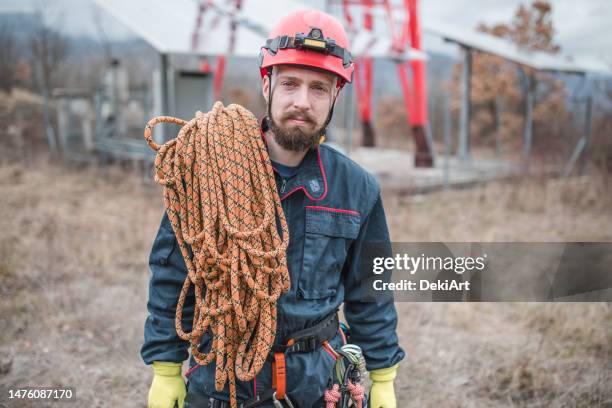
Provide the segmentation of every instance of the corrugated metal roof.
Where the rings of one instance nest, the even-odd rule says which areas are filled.
[[[196,26],[196,18],[198,14],[198,3],[193,0],[94,0],[94,2],[143,39],[161,53],[176,54],[193,54],[210,55],[227,54],[229,50],[230,29],[228,17],[219,17],[219,12],[206,11],[198,37],[197,46],[194,50],[193,37]],[[237,29],[233,55],[240,56],[255,56],[264,37],[241,24]]]
[[[177,54],[226,55],[230,53],[230,35],[231,11],[219,2],[212,2],[213,6],[204,13],[204,18],[198,31],[197,47],[194,49],[193,38],[198,10],[198,0],[93,0],[96,4],[109,13],[162,53]],[[232,55],[247,57],[256,57],[274,23],[289,12],[306,8],[303,4],[289,0],[267,0],[263,8],[261,2],[252,0],[243,0],[241,12],[232,18],[238,23]],[[423,51],[409,50],[399,56],[391,53],[391,38],[379,35],[375,36],[366,32],[360,32],[353,38],[351,50],[354,56],[364,56],[406,59],[426,59],[426,55]]]
[[[516,44],[489,34],[466,28],[455,26],[451,24],[428,20],[423,23],[423,30],[430,34],[435,35],[464,46],[496,55],[519,64],[539,70],[576,73],[595,73],[612,75],[612,69],[602,62],[592,61],[574,61],[566,56],[552,54],[541,51],[527,51],[519,48]]]

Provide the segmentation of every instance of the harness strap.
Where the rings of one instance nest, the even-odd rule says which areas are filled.
[[[187,393],[185,401],[187,403],[194,407],[201,408],[231,408],[230,402],[202,395],[195,391],[191,391]],[[261,394],[243,403],[239,404],[239,408],[256,408],[268,403],[269,401],[273,399],[274,389],[268,389]]]
[[[284,399],[286,395],[286,373],[285,354],[279,352],[274,354],[274,360],[272,363],[272,387],[276,389],[276,397],[279,399]]]
[[[279,400],[284,400],[290,406],[289,396],[287,395],[286,378],[287,373],[286,366],[286,354],[298,352],[308,352],[313,351],[325,345],[330,349],[328,342],[334,337],[340,326],[337,309],[312,326],[307,328],[293,333],[280,344],[273,344],[272,349],[273,360],[271,364],[272,374],[272,388],[261,395],[245,402],[242,406],[246,407],[255,406],[264,401],[263,395],[265,394],[267,400],[272,399],[272,395],[269,391],[276,392],[275,397]]]
[[[286,354],[296,352],[308,352],[313,351],[322,346],[324,342],[329,340],[334,337],[340,325],[337,311],[334,311],[326,316],[319,322],[312,326],[294,333],[287,338],[280,344],[274,344],[271,350],[275,353],[281,352]]]
[[[273,345],[274,358],[272,365],[272,387],[276,389],[276,397],[280,400],[285,399],[286,393],[286,373],[285,354],[297,352],[308,352],[316,350],[332,338],[333,338],[339,327],[339,322],[337,310],[324,317],[319,323],[311,327],[299,331],[292,334],[285,344]]]

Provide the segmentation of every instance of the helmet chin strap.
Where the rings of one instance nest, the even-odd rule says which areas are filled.
[[[340,86],[335,94],[333,98],[332,103],[323,127],[322,128],[319,143],[320,144],[324,142],[326,137],[326,130],[332,118],[335,104],[338,95],[342,86]],[[267,75],[269,79],[268,96],[267,117],[270,122],[272,118],[271,112],[272,96],[272,66],[267,71]]]
[[[267,74],[269,81],[267,112],[267,117],[270,122],[272,117],[271,113],[272,95],[272,74],[273,70],[270,66],[267,70]]]

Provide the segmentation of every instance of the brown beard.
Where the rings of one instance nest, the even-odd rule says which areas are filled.
[[[318,127],[312,132],[307,132],[299,126],[295,126],[281,127],[272,117],[269,121],[270,130],[273,132],[275,141],[284,149],[290,151],[303,151],[316,148],[318,146],[320,138],[325,132],[325,126]],[[281,122],[291,119],[295,117],[299,117],[307,121],[308,124],[316,123],[314,119],[306,114],[299,114],[295,112],[291,112],[283,115]]]

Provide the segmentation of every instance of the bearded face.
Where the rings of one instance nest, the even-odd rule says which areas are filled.
[[[273,80],[272,101],[269,110],[271,116],[269,122],[270,129],[274,135],[275,141],[284,149],[290,151],[304,151],[318,146],[320,137],[324,134],[326,123],[335,93],[335,76],[328,73],[295,66],[279,66],[276,70]],[[268,98],[268,88],[270,84],[265,77],[263,86],[264,96]]]
[[[314,148],[318,145],[320,138],[325,133],[325,128],[324,124],[318,124],[315,118],[306,112],[292,111],[286,113],[277,121],[273,116],[269,122],[270,128],[274,135],[275,141],[284,149],[290,151],[302,151]]]

